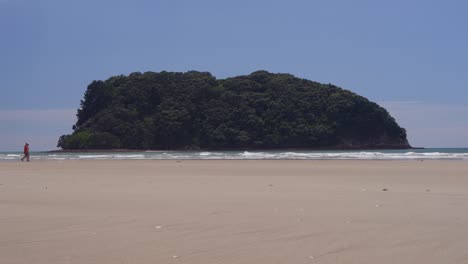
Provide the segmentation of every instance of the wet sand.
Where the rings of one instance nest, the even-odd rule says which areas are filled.
[[[456,161],[199,161],[74,161],[0,162],[0,264],[110,263],[198,263],[202,264],[257,263],[336,263],[357,264],[418,263],[431,264],[468,263],[468,162]]]

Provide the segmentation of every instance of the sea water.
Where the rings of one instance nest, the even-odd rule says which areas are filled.
[[[468,161],[468,148],[429,148],[425,149],[395,150],[358,150],[360,151],[344,150],[325,151],[319,150],[314,151],[300,150],[295,151],[285,150],[266,151],[262,150],[255,151],[253,150],[243,151],[152,151],[130,152],[90,152],[76,153],[54,152],[31,152],[31,160],[459,160]],[[19,161],[22,156],[21,152],[0,152],[0,161]]]

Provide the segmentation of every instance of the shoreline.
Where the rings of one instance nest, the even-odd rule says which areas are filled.
[[[450,148],[452,149],[388,150],[327,150],[321,151],[317,150],[311,151],[304,150],[300,151],[287,150],[267,151],[258,150],[254,151],[148,151],[141,152],[135,150],[129,152],[126,150],[99,152],[93,152],[96,150],[68,152],[63,151],[57,152],[31,152],[31,160],[88,160],[92,159],[99,160],[416,160],[420,161],[429,160],[453,160],[468,161],[468,148]],[[23,154],[19,152],[14,153],[0,153],[0,162],[5,161],[16,161]]]
[[[90,149],[82,150],[84,149],[76,150],[59,150],[39,151],[42,153],[79,153],[100,152],[104,153],[111,152],[206,152],[222,152],[251,151],[255,152],[266,151],[325,151],[342,151],[363,150],[361,151],[370,150],[396,150],[427,149],[424,147],[417,147],[401,148],[397,147],[393,148],[358,148],[360,147],[353,148],[294,148],[262,149],[206,149],[188,150],[184,149],[180,150],[147,150],[125,149]]]

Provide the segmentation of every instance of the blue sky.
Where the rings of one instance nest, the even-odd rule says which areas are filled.
[[[248,73],[261,69],[277,72],[286,72],[304,78],[326,83],[332,83],[355,92],[381,104],[407,129],[411,143],[415,146],[451,147],[468,146],[468,29],[468,1],[372,1],[368,0],[276,1],[207,1],[93,0],[68,1],[64,0],[0,0],[0,150],[21,149],[23,141],[30,141],[32,149],[54,149],[58,136],[70,132],[75,119],[74,115],[87,85],[93,80],[139,71],[182,71],[193,70],[208,71],[220,78]]]

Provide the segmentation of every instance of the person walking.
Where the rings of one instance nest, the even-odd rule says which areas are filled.
[[[29,155],[30,157],[29,152],[29,144],[27,143],[25,143],[24,148],[24,157],[20,159],[22,160],[20,161],[24,161],[25,157],[28,163],[30,160]]]

